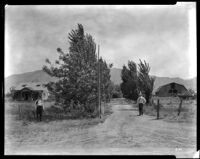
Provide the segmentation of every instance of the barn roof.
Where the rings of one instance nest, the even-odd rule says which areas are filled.
[[[154,92],[159,92],[161,88],[162,88],[173,83],[177,85],[182,86],[187,90],[184,85],[173,82],[169,83],[168,83],[157,88],[158,89]]]
[[[193,96],[189,91],[185,91],[187,92],[184,92],[180,94],[178,94],[178,96],[187,97],[192,97]]]
[[[22,83],[17,86],[16,86],[14,90],[21,90],[25,88],[32,90],[43,91],[48,91],[46,87],[45,87],[43,83],[37,83],[34,82],[30,83]]]

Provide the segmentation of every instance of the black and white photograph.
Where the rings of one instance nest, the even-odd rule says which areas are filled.
[[[5,5],[4,58],[4,150],[4,155],[172,155],[178,158],[192,158],[198,153],[197,148],[197,56],[196,33],[196,2],[178,2],[173,5]]]

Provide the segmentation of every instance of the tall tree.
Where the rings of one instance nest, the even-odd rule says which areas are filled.
[[[120,86],[124,97],[127,98],[135,100],[138,98],[138,95],[140,91],[144,93],[147,100],[147,103],[149,103],[149,100],[152,94],[155,78],[154,78],[149,75],[150,69],[150,67],[148,63],[147,64],[145,60],[143,63],[140,59],[140,63],[138,65],[138,69],[136,63],[132,61],[128,61],[128,68],[125,66],[124,65],[121,74],[122,82]]]
[[[120,86],[124,97],[127,98],[131,99],[136,100],[138,96],[137,83],[138,82],[137,75],[137,67],[136,63],[132,61],[128,61],[128,69],[124,64],[121,74],[122,82]]]
[[[150,70],[150,67],[148,63],[146,63],[145,59],[143,63],[140,59],[140,63],[138,65],[139,69],[138,72],[138,76],[139,90],[145,93],[145,96],[148,104],[151,97],[152,93],[155,80],[155,78],[150,76],[149,74]]]
[[[56,49],[59,54],[59,58],[55,62],[53,65],[47,58],[46,62],[49,66],[43,66],[43,70],[52,76],[58,77],[60,79],[56,83],[52,83],[48,85],[49,88],[55,96],[58,103],[65,107],[69,107],[72,100],[74,104],[80,104],[84,105],[86,111],[87,109],[87,102],[92,98],[97,98],[97,65],[98,63],[96,53],[96,44],[92,36],[84,32],[84,27],[80,24],[78,24],[78,28],[71,31],[68,35],[69,42],[70,46],[69,49],[69,53],[64,53],[61,48]],[[108,84],[110,80],[109,71],[106,61],[104,61],[102,70],[105,84],[105,89],[104,87],[103,93],[108,92]]]

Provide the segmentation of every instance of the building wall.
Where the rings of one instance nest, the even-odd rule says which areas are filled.
[[[20,91],[15,91],[13,97],[14,100],[21,101],[28,101],[35,100],[39,97],[37,96],[41,96],[42,92],[43,91],[28,91],[18,90]]]

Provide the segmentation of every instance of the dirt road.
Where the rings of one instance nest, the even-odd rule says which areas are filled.
[[[138,110],[136,105],[127,103],[121,101],[124,99],[119,99],[111,102],[110,104],[112,107],[113,113],[107,118],[105,122],[99,124],[88,128],[73,128],[64,133],[62,138],[56,142],[49,142],[37,145],[33,142],[24,142],[13,151],[17,154],[31,154],[35,154],[39,153],[46,154],[60,154],[58,155],[66,154],[99,154],[106,155],[104,154],[129,155],[156,155],[160,154],[165,155],[176,155],[176,157],[192,157],[196,149],[196,125],[189,125],[185,123],[172,123],[161,120],[156,120],[155,117],[145,115],[141,116],[138,116]],[[56,137],[56,132],[54,134]]]

